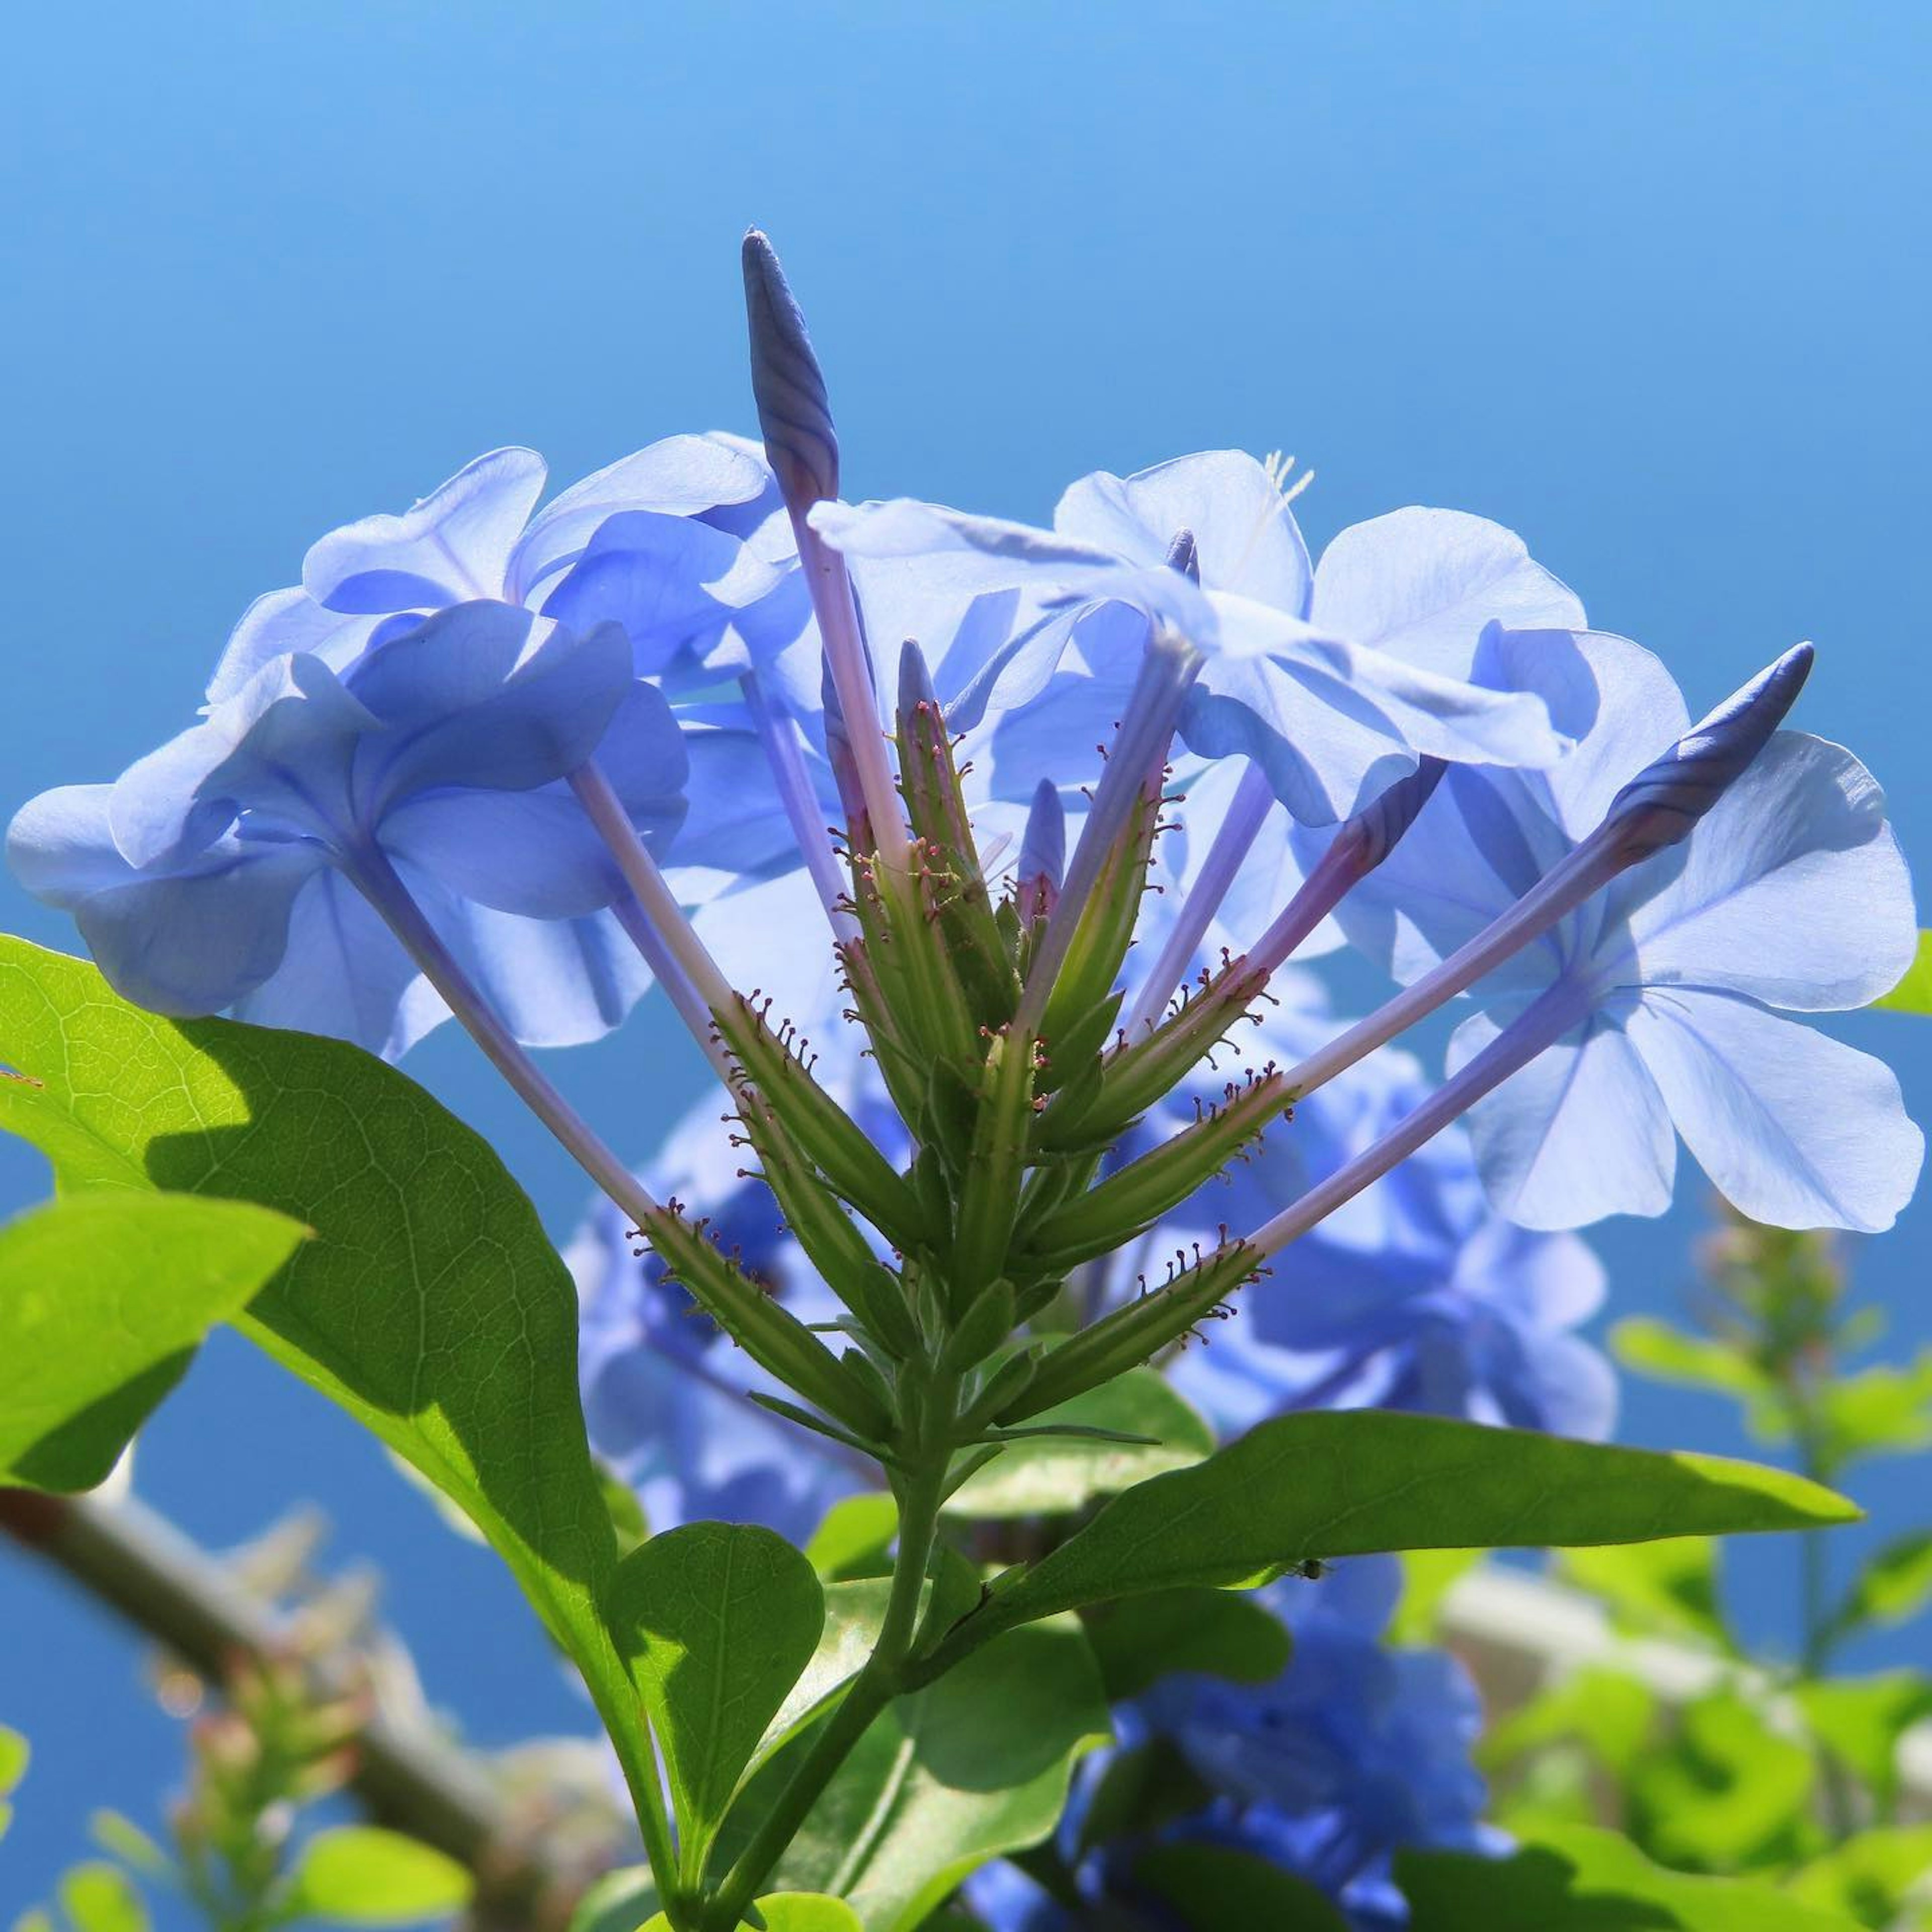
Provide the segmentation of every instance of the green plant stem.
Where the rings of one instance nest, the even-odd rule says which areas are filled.
[[[1823,1531],[1804,1532],[1801,1539],[1801,1593],[1802,1634],[1799,1672],[1804,1679],[1822,1678],[1834,1640],[1829,1588],[1828,1550]],[[1787,1384],[1788,1415],[1802,1474],[1814,1481],[1828,1482],[1837,1473],[1822,1451],[1818,1430],[1802,1376],[1794,1374]],[[1828,1828],[1834,1844],[1844,1844],[1857,1829],[1852,1796],[1844,1766],[1829,1745],[1820,1741],[1816,1747]]]
[[[899,1538],[885,1617],[872,1652],[697,1923],[702,1932],[734,1932],[824,1790],[861,1737],[904,1688],[902,1673],[917,1631],[919,1604],[936,1535],[948,1450],[940,1448],[921,1456],[896,1486],[900,1510]]]

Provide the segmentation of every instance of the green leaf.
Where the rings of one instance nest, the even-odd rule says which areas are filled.
[[[1190,1932],[1256,1932],[1261,1928],[1282,1928],[1282,1932],[1348,1932],[1348,1922],[1334,1904],[1313,1885],[1278,1866],[1252,1855],[1208,1844],[1176,1844],[1157,1846],[1140,1855],[1133,1864],[1133,1880],[1181,1913]]]
[[[239,1313],[305,1237],[300,1223],[260,1207],[182,1194],[103,1194],[69,1198],[40,1208],[0,1228],[0,1483],[60,1491],[90,1489],[106,1478],[136,1429],[178,1380],[208,1328]]]
[[[1917,1533],[1888,1542],[1866,1561],[1833,1618],[1834,1630],[1840,1632],[1872,1624],[1889,1627],[1903,1623],[1917,1616],[1932,1595],[1932,1532]]]
[[[1869,1786],[1881,1808],[1888,1807],[1897,1796],[1900,1778],[1897,1760],[1899,1741],[1912,1726],[1932,1712],[1932,1681],[1912,1670],[1896,1670],[1862,1677],[1834,1678],[1799,1684],[1794,1694],[1815,1736]]]
[[[889,1552],[897,1529],[898,1510],[891,1494],[881,1491],[846,1497],[831,1506],[806,1547],[805,1554],[821,1578],[828,1582],[886,1573],[890,1568]]]
[[[910,1932],[981,1863],[1044,1839],[1060,1818],[1074,1760],[1111,1735],[1106,1702],[1090,1648],[1070,1619],[1017,1633],[988,1646],[928,1688],[897,1700],[871,1727],[828,1786],[778,1868],[781,1883],[846,1899],[869,1932]],[[760,1769],[735,1807],[718,1850],[734,1853],[814,1734],[808,1730]]]
[[[986,1606],[966,1622],[967,1640],[1091,1603],[1188,1584],[1228,1588],[1266,1578],[1306,1560],[1416,1548],[1533,1546],[1642,1540],[1659,1536],[1790,1528],[1854,1520],[1860,1513],[1844,1499],[1787,1472],[1722,1458],[1684,1454],[1662,1454],[1406,1414],[1365,1411],[1298,1413],[1265,1423],[1196,1466],[1154,1478],[1112,1500],[1090,1523],[1036,1564],[995,1586]]]
[[[628,1657],[663,1754],[681,1835],[682,1868],[694,1879],[739,1781],[770,1724],[813,1657],[825,1620],[824,1592],[808,1561],[784,1539],[764,1527],[705,1522],[687,1525],[646,1541],[622,1562],[611,1587],[610,1624],[621,1648]]]
[[[1280,1619],[1247,1596],[1205,1588],[1182,1588],[1135,1598],[1108,1605],[1090,1618],[1086,1627],[1109,1700],[1118,1702],[1138,1696],[1166,1676],[1180,1672],[1199,1672],[1237,1682],[1266,1682],[1279,1676],[1288,1664],[1292,1647],[1290,1632]]]
[[[1731,1345],[1687,1333],[1658,1318],[1638,1317],[1620,1321],[1610,1331],[1612,1352],[1624,1365],[1660,1381],[1748,1398],[1760,1395],[1767,1386],[1766,1378],[1748,1358]]]
[[[1649,1737],[1658,1700],[1642,1680],[1624,1672],[1597,1666],[1582,1669],[1550,1686],[1502,1718],[1489,1730],[1478,1746],[1478,1764],[1487,1772],[1501,1770],[1528,1754],[1572,1738],[1584,1744],[1609,1773],[1621,1782],[1628,1779]]]
[[[1632,1811],[1646,1822],[1645,1840],[1672,1864],[1707,1869],[1733,1870],[1767,1858],[1803,1818],[1810,1801],[1817,1768],[1813,1754],[1792,1738],[1779,1735],[1750,1702],[1726,1688],[1694,1700],[1682,1708],[1672,1749],[1646,1760],[1628,1779]]]
[[[92,965],[0,935],[0,1040],[21,1078],[0,1078],[0,1123],[49,1155],[62,1196],[179,1191],[260,1203],[308,1224],[316,1233],[236,1322],[269,1354],[341,1405],[421,1471],[484,1532],[554,1632],[573,1652],[632,1766],[649,1762],[631,1690],[598,1614],[600,1591],[616,1560],[615,1538],[587,1450],[576,1385],[577,1300],[572,1282],[532,1208],[487,1144],[403,1075],[343,1042],[214,1020],[174,1023],[120,1000]]]
[[[376,1826],[346,1826],[320,1832],[304,1846],[291,1876],[287,1906],[291,1914],[325,1918],[350,1925],[378,1927],[409,1924],[460,1910],[468,1902],[473,1886],[471,1873],[446,1854],[410,1837]]]
[[[593,1883],[579,1900],[569,1921],[566,1932],[632,1932],[657,1918],[659,1908],[658,1896],[650,1866],[642,1864],[608,1873]]]
[[[1096,1497],[1115,1494],[1154,1475],[1198,1462],[1214,1448],[1214,1435],[1206,1423],[1157,1371],[1144,1367],[1029,1419],[1028,1426],[1084,1426],[1150,1439],[1143,1443],[1122,1443],[1051,1436],[1016,1442],[972,1477],[946,1502],[947,1513],[972,1518],[994,1519],[1065,1513],[1081,1508]]]
[[[0,1838],[4,1838],[14,1813],[8,1795],[17,1787],[25,1774],[29,1760],[30,1748],[24,1736],[9,1727],[0,1724]]]
[[[1620,1628],[1632,1634],[1694,1637],[1727,1650],[1731,1642],[1720,1610],[1717,1591],[1716,1544],[1708,1537],[1680,1537],[1655,1543],[1568,1550],[1562,1556],[1560,1570],[1567,1579],[1603,1600]]]
[[[145,1878],[166,1882],[176,1874],[175,1864],[149,1835],[122,1814],[109,1809],[95,1810],[88,1819],[89,1834],[98,1846]]]
[[[1480,1565],[1485,1552],[1478,1550],[1410,1551],[1402,1554],[1403,1591],[1388,1632],[1388,1642],[1396,1646],[1411,1647],[1432,1644],[1437,1639],[1443,1605],[1453,1587],[1465,1575]]]
[[[1820,1384],[1815,1393],[1815,1415],[1821,1437],[1817,1451],[1828,1467],[1835,1469],[1858,1460],[1879,1455],[1910,1453],[1932,1446],[1932,1348],[1904,1366],[1880,1366],[1836,1377]]]
[[[755,1903],[767,1932],[866,1932],[866,1928],[849,1905],[838,1899],[818,1894],[788,1892],[765,1896]],[[642,1932],[670,1932],[670,1920],[662,1912],[647,1922]],[[578,1932],[574,1921],[572,1932]]]
[[[1399,1852],[1395,1862],[1396,1878],[1411,1905],[1410,1932],[1857,1932],[1856,1922],[1788,1897],[1771,1886],[1752,1882],[1687,1876],[1652,1864],[1633,1846],[1612,1832],[1582,1826],[1550,1828],[1542,1841],[1500,1860],[1468,1853]]]
[[[1932,1014],[1932,932],[1922,931],[1913,962],[1894,988],[1872,1003],[1876,1008],[1919,1014]]]
[[[1867,1925],[1895,1925],[1908,1898],[1923,1886],[1928,1874],[1932,1872],[1932,1823],[1904,1827],[1874,1828],[1862,1832],[1803,1868],[1788,1882],[1792,1896],[1822,1910],[1835,1911]]]
[[[771,1720],[754,1756],[759,1763],[790,1738],[834,1692],[856,1675],[874,1648],[883,1624],[890,1592],[890,1578],[854,1579],[824,1586],[824,1624],[812,1655]]]
[[[58,1895],[64,1912],[76,1932],[147,1932],[150,1921],[146,1906],[128,1876],[116,1866],[99,1862],[91,1862],[69,1869],[59,1882]]]

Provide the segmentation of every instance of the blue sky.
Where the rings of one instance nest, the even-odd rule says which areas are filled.
[[[748,425],[735,248],[748,221],[772,230],[806,304],[833,388],[851,496],[913,494],[1036,518],[1072,477],[1226,444],[1293,451],[1318,476],[1298,507],[1312,536],[1408,502],[1456,505],[1508,521],[1587,600],[1594,620],[1663,652],[1697,709],[1801,635],[1821,651],[1800,722],[1856,746],[1888,784],[1907,851],[1932,864],[1932,801],[1921,748],[1932,693],[1922,598],[1932,253],[1926,246],[1932,11],[1895,4],[1055,5],[449,4],[178,4],[32,9],[14,19],[0,142],[10,559],[2,809],[56,782],[106,776],[188,720],[220,641],[253,594],[292,580],[308,542],[348,517],[404,506],[483,448],[527,442],[566,480],[671,430]],[[424,1650],[430,1691],[487,1742],[584,1719],[488,1560],[447,1539],[369,1444],[231,1338],[216,1343],[152,1433],[143,1485],[200,1536],[234,1541],[305,1496],[328,1509],[340,1556],[383,1564],[392,1614]],[[29,1731],[40,1755],[0,1862],[0,1911],[42,1892],[102,1801],[148,1816],[178,1761],[174,1727],[143,1703],[137,1647],[18,1558],[0,1550],[0,1717]],[[603,1047],[558,1059],[560,1076],[626,1151],[641,1154],[701,1082],[699,1064],[654,1006]],[[584,1189],[452,1038],[435,1038],[410,1068],[500,1142],[555,1229],[568,1231]],[[1694,1175],[1670,1220],[1604,1231],[1619,1310],[1667,1310],[1682,1294],[1702,1202]],[[1924,1204],[1860,1258],[1900,1343],[1929,1341]],[[1722,1414],[1697,1399],[1633,1390],[1626,1433],[1646,1443],[1738,1448]],[[1898,1064],[1918,1117],[1932,1116],[1932,1027],[1874,1015],[1844,1030]],[[1741,1572],[1764,1619],[1790,1600],[1792,1552],[1756,1549]],[[1910,1527],[1920,1484],[1894,1466],[1861,1488],[1887,1528]],[[71,946],[64,923],[0,882],[0,925]],[[0,1148],[0,1207],[41,1191],[35,1160]],[[1881,1654],[1924,1657],[1922,1630]]]

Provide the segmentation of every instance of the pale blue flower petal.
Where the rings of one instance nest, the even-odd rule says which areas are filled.
[[[1918,938],[1911,885],[1897,842],[1885,819],[1885,796],[1868,770],[1843,748],[1797,732],[1779,732],[1691,836],[1676,875],[1632,915],[1631,928],[1645,984],[1694,986],[1740,993],[1784,1008],[1825,1012],[1863,1006],[1892,988],[1912,962]]]
[[[404,514],[369,516],[336,530],[314,544],[304,561],[302,587],[316,602],[340,612],[367,614],[432,609],[446,604],[504,595],[508,560],[544,486],[545,468],[542,458],[528,449],[508,447],[479,456]]]
[[[1923,1136],[1905,1114],[1897,1078],[1882,1063],[1738,996],[1682,988],[1650,993],[1628,1023],[1631,1043],[1654,1078],[1691,1153],[1726,1198],[1750,1218],[1781,1228],[1835,1227],[1874,1232],[1889,1227],[1914,1190],[1923,1159]]]
[[[1477,1160],[1491,1199],[1502,1214],[1526,1228],[1558,1231],[1587,1225],[1612,1214],[1657,1216],[1670,1205],[1676,1162],[1671,1114],[1648,1066],[1618,1026],[1594,1013],[1580,1026],[1539,1056],[1474,1108],[1468,1120]],[[1448,1064],[1451,1076],[1499,1031],[1496,1019],[1480,1013],[1465,1022],[1451,1040]]]
[[[388,618],[334,612],[318,604],[298,586],[267,593],[254,601],[234,628],[208,687],[207,697],[211,707],[234,697],[264,665],[278,657],[298,652],[315,656],[339,672],[368,649]]]

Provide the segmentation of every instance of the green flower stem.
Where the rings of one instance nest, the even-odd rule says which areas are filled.
[[[931,1445],[895,1486],[900,1508],[898,1541],[886,1612],[874,1648],[724,1882],[696,1922],[700,1932],[734,1932],[830,1782],[872,1724],[904,1688],[904,1671],[918,1631],[920,1603],[936,1533],[950,1444]],[[935,1404],[950,1418],[955,1391],[938,1388]]]

